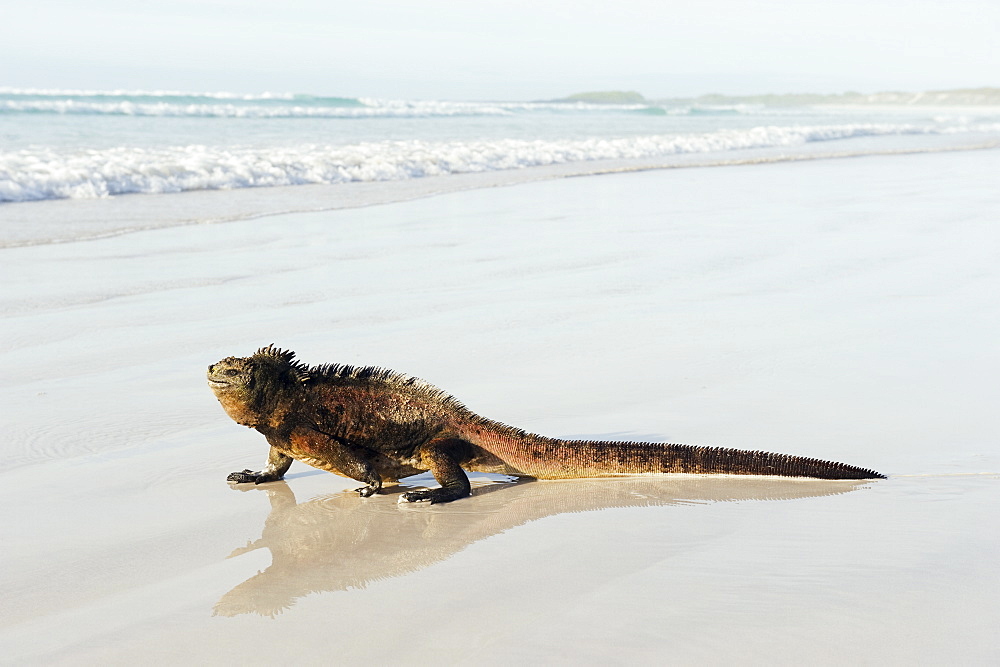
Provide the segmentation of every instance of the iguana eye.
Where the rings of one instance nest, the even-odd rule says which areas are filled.
[[[223,372],[224,375],[230,376],[234,376],[239,374],[239,371],[236,369],[228,369]]]

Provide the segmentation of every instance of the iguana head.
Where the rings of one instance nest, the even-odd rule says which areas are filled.
[[[294,353],[276,348],[271,345],[258,351],[249,357],[227,357],[208,367],[207,378],[210,387],[229,416],[239,423],[251,427],[273,420],[275,412],[284,406],[286,410],[291,399],[309,378],[304,368],[294,360]]]

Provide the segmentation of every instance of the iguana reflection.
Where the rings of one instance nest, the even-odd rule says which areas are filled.
[[[325,495],[298,505],[292,489],[283,480],[255,488],[266,492],[272,507],[264,525],[261,538],[235,550],[230,557],[267,547],[272,553],[272,565],[225,594],[215,606],[215,614],[230,616],[251,612],[272,617],[293,605],[297,599],[312,593],[362,588],[373,582],[407,574],[445,560],[478,541],[535,520],[564,513],[595,511],[600,509],[718,502],[787,500],[844,493],[863,486],[864,482],[780,479],[776,478],[713,478],[693,477],[637,477],[554,481],[480,482],[458,512],[456,507],[397,505],[395,496],[404,490],[398,488],[360,503],[352,492]]]

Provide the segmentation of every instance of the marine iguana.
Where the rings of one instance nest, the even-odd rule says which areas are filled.
[[[208,367],[208,383],[229,417],[264,434],[271,448],[263,471],[245,470],[228,475],[229,482],[258,484],[281,479],[294,460],[365,483],[357,492],[366,498],[380,491],[383,483],[430,471],[441,487],[403,493],[400,502],[449,502],[471,494],[470,482],[463,469],[543,479],[579,478],[658,473],[733,474],[856,480],[884,478],[879,472],[839,463],[766,452],[662,443],[565,440],[536,435],[474,414],[455,398],[422,380],[386,369],[335,364],[308,366],[296,360],[294,352],[268,346],[247,357],[228,357]]]

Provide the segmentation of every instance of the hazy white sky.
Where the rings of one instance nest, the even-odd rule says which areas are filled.
[[[28,0],[6,3],[0,22],[0,87],[102,88],[305,92],[351,96],[464,99],[540,99],[587,90],[632,89],[652,97],[708,93],[815,92],[914,90],[1000,85],[1000,0],[837,0],[831,3],[800,0],[615,0],[607,2],[584,0],[358,0],[348,3],[338,0]]]

